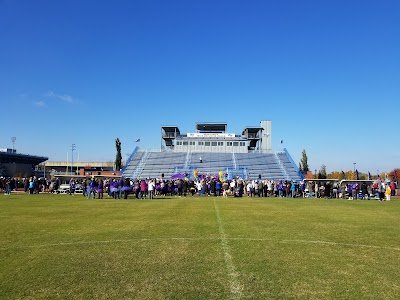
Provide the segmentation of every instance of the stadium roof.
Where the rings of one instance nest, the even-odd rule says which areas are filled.
[[[17,163],[28,164],[37,165],[43,162],[48,160],[48,157],[38,156],[29,155],[25,154],[21,154],[4,152],[0,152],[0,163]]]
[[[180,131],[178,127],[176,126],[161,126],[163,130],[167,133],[167,132],[171,132],[175,133],[176,132],[178,134],[180,134]]]
[[[259,131],[263,129],[262,127],[247,127],[243,130],[242,135],[245,135],[246,131],[247,133],[251,133],[255,134],[259,132]]]
[[[225,132],[227,127],[227,123],[211,123],[203,122],[199,122],[197,123],[196,124],[196,130],[203,132],[221,132],[221,133]]]

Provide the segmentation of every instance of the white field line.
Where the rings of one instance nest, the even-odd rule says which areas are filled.
[[[15,249],[42,248],[47,247],[66,246],[81,245],[117,243],[130,243],[134,242],[157,241],[204,241],[221,240],[221,237],[201,237],[197,238],[183,237],[167,237],[165,238],[148,238],[126,239],[100,240],[75,241],[71,242],[64,242],[44,244],[31,245],[3,247],[0,247],[0,251]],[[294,243],[317,244],[332,246],[343,246],[365,248],[369,248],[387,250],[400,251],[400,247],[393,247],[370,245],[350,243],[345,243],[325,241],[315,240],[300,240],[296,239],[290,240],[281,240],[266,238],[248,238],[244,237],[230,238],[225,236],[225,240],[228,241],[256,241],[254,242],[261,241],[259,242],[265,241],[277,243]]]
[[[244,238],[238,237],[240,238],[228,238],[228,240],[254,241],[269,241],[279,243],[298,243],[319,244],[325,245],[340,246],[356,247],[365,248],[369,248],[380,249],[389,250],[400,251],[400,247],[389,247],[385,246],[367,245],[363,244],[347,243],[333,242],[329,241],[313,240],[301,240],[297,239],[287,240],[282,240],[263,238]]]
[[[42,247],[63,246],[77,245],[96,244],[121,243],[143,242],[148,241],[171,241],[180,240],[184,241],[197,240],[205,240],[202,238],[185,238],[173,237],[170,237],[166,238],[146,238],[126,239],[122,239],[102,240],[98,240],[76,241],[68,242],[52,243],[46,244],[30,245],[13,247],[13,249],[26,248],[38,248]],[[0,247],[0,250],[6,250],[12,248]]]
[[[224,256],[225,264],[229,277],[230,291],[233,299],[240,299],[242,295],[243,288],[239,281],[238,276],[239,275],[236,271],[230,252],[230,248],[228,244],[228,239],[225,233],[223,225],[221,219],[219,209],[214,198],[214,205],[219,231],[221,244]]]

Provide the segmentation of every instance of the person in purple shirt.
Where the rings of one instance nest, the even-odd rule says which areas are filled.
[[[353,192],[355,195],[355,185],[351,184],[348,184],[347,188],[348,200],[353,200]]]
[[[115,199],[117,199],[118,189],[118,181],[117,183],[116,179],[113,179],[110,183],[110,188],[112,197]]]
[[[103,199],[104,188],[104,184],[102,179],[98,179],[97,186],[98,199]]]
[[[278,194],[279,192],[279,197],[282,197],[283,195],[283,185],[282,181],[280,181],[277,186]]]
[[[87,188],[87,198],[88,200],[91,196],[93,192],[93,198],[94,200],[95,196],[96,183],[94,179],[95,178],[92,178],[89,183],[88,187]]]

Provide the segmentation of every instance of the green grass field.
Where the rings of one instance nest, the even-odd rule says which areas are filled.
[[[400,299],[400,200],[395,198],[391,202],[314,199],[245,198],[167,198],[152,200],[87,200],[81,196],[13,194],[9,196],[0,194],[0,299]]]

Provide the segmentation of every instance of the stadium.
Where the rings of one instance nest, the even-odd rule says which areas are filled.
[[[155,150],[136,147],[130,156],[122,173],[124,178],[170,178],[177,174],[185,174],[189,177],[193,177],[194,172],[205,175],[216,175],[222,172],[230,179],[238,177],[248,180],[260,179],[298,181],[302,180],[303,176],[286,149],[274,151],[271,147],[272,131],[272,125],[270,120],[262,120],[259,126],[244,128],[241,134],[227,133],[227,123],[213,123],[199,122],[195,124],[195,132],[183,134],[177,126],[161,126],[161,146],[159,150]]]
[[[320,197],[292,198],[266,194],[243,197],[222,197],[204,194],[186,195],[165,194],[152,198],[136,198],[133,193],[128,199],[83,197],[76,194],[43,192],[34,194],[20,192],[0,196],[0,227],[2,231],[0,242],[0,293],[4,299],[292,299],[397,299],[399,292],[397,275],[400,264],[398,215],[400,211],[398,197],[388,201],[346,201],[341,198],[332,199]],[[226,123],[196,123],[195,132],[182,134],[177,126],[161,126],[161,145],[159,150],[135,148],[121,173],[123,177],[132,179],[149,178],[173,178],[178,174],[195,178],[195,174],[212,175],[223,173],[231,179],[239,177],[250,181],[254,179],[299,181],[303,178],[287,150],[272,150],[271,145],[271,121],[261,121],[259,126],[244,128],[241,134],[228,133]],[[48,158],[39,157],[23,161],[29,165]],[[80,176],[102,177],[96,172]]]
[[[0,176],[27,177],[31,176],[34,172],[34,168],[41,163],[45,162],[49,158],[42,156],[30,155],[17,153],[15,149],[6,148],[8,149],[0,149]]]

